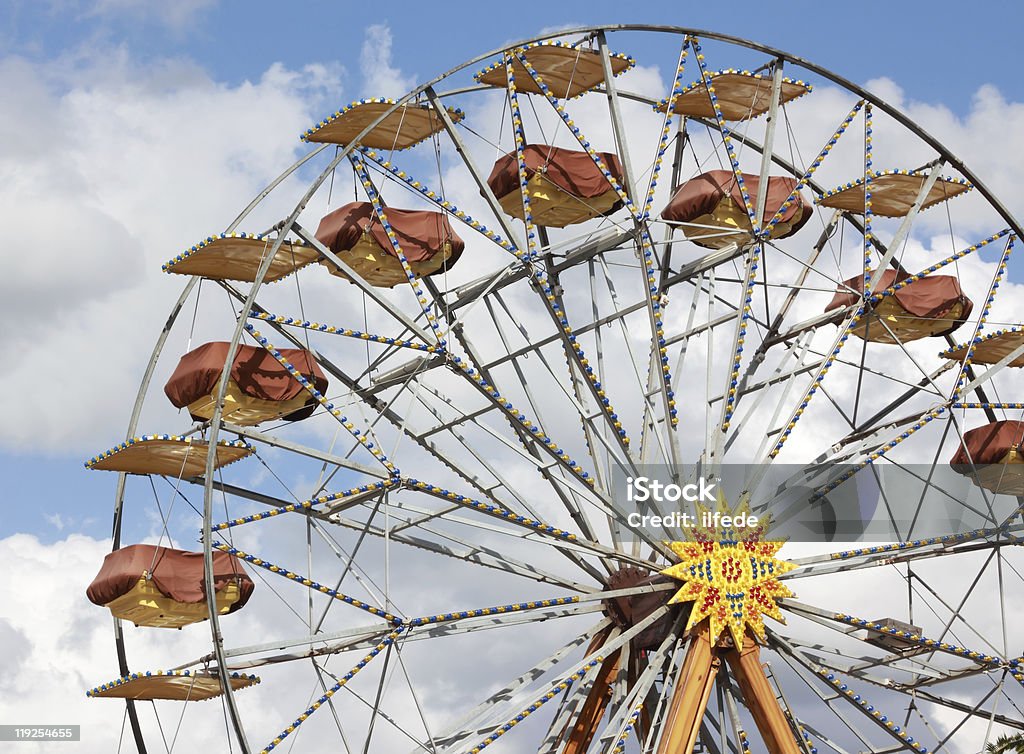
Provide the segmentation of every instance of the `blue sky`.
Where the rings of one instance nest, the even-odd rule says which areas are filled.
[[[366,3],[324,1],[299,3],[185,1],[169,5],[136,0],[53,0],[47,3],[9,0],[0,7],[0,44],[5,61],[42,69],[55,63],[74,68],[79,60],[121,56],[142,68],[173,59],[226,89],[259,79],[276,62],[295,72],[314,62],[338,69],[346,101],[359,92],[360,51],[370,24],[387,24],[393,37],[392,64],[417,83],[489,49],[553,26],[616,22],[673,24],[719,31],[753,39],[804,57],[861,83],[883,76],[896,80],[910,100],[944,106],[959,116],[969,111],[979,86],[992,83],[1011,101],[1022,100],[1015,36],[1024,12],[1017,3],[1006,3],[985,13],[964,13],[962,2],[834,4],[791,2],[774,7],[759,3],[720,5],[672,2],[623,3],[602,1],[549,3],[391,3],[368,15]],[[0,465],[12,503],[0,521],[0,536],[26,530],[50,542],[76,530],[101,538],[108,533],[113,476],[85,472],[80,462],[87,453],[66,451],[57,443],[46,448],[9,444],[0,451]],[[97,438],[95,452],[109,446],[116,437]],[[247,196],[230,197],[232,205],[241,205]],[[145,356],[140,352],[135,366],[141,370]]]
[[[191,0],[170,4],[179,10],[146,11],[147,0],[49,0],[45,2],[7,0],[0,11],[0,44],[7,50],[36,61],[73,53],[81,47],[126,47],[140,60],[168,57],[188,58],[228,85],[256,77],[274,60],[296,69],[312,61],[338,61],[352,69],[367,25],[381,22],[390,26],[395,42],[394,63],[422,79],[511,40],[530,36],[543,28],[568,24],[643,23],[680,25],[729,33],[773,45],[862,82],[880,76],[893,76],[916,98],[943,103],[961,113],[980,83],[992,83],[1008,94],[1019,88],[1019,56],[1016,36],[1024,11],[1017,2],[985,3],[986,12],[965,12],[965,3],[955,1],[826,3],[796,0],[781,4],[740,2],[725,4],[652,0],[627,4],[606,0],[498,3],[472,2],[397,2],[382,4],[366,14],[367,4],[341,0],[314,0],[292,3]]]

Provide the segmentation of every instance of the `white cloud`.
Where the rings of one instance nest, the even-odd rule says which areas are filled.
[[[417,82],[415,76],[406,75],[392,64],[392,35],[389,27],[385,24],[375,24],[367,27],[360,57],[360,69],[363,75],[363,91],[365,97],[380,97],[397,98],[410,91]]]
[[[5,722],[82,725],[84,752],[111,751],[111,732],[120,730],[122,710],[110,705],[99,705],[85,698],[86,688],[117,676],[111,620],[84,599],[84,591],[109,547],[102,542],[77,535],[48,546],[29,535],[16,535],[0,541],[0,559],[8,573],[0,586],[0,602],[3,606],[0,633],[5,650],[0,656],[0,682],[5,690],[2,706]],[[25,751],[45,751],[45,746],[29,744]]]
[[[218,0],[181,0],[177,2],[166,3],[155,0],[95,0],[88,10],[88,14],[103,17],[128,17],[145,20],[153,19],[162,24],[175,29],[182,29],[188,24],[194,21],[206,10],[217,4]]]
[[[241,204],[293,159],[300,133],[325,107],[323,100],[337,101],[340,70],[335,66],[311,64],[299,72],[274,64],[257,80],[229,87],[214,81],[192,64],[167,60],[142,68],[124,50],[115,49],[106,57],[36,67],[14,57],[0,61],[0,80],[13,101],[0,117],[0,165],[8,178],[0,189],[0,216],[8,227],[19,228],[0,288],[0,307],[6,320],[19,323],[9,331],[7,344],[21,354],[4,379],[23,395],[36,391],[41,374],[57,399],[26,402],[0,435],[0,444],[43,450],[59,440],[64,450],[84,450],[125,420],[142,364],[182,280],[161,274],[160,264],[210,233],[219,232]],[[269,207],[246,228],[272,221]]]
[[[84,594],[110,548],[109,542],[73,534],[66,539],[47,545],[27,533],[0,540],[0,558],[8,575],[0,585],[0,602],[3,606],[0,633],[6,651],[0,654],[0,688],[6,689],[0,707],[6,723],[80,725],[82,741],[78,748],[85,754],[102,754],[116,750],[122,733],[123,701],[86,698],[85,691],[119,677],[110,612],[89,603]],[[178,631],[125,627],[129,666],[132,671],[163,670],[179,659],[195,657],[209,650],[209,631],[204,623]],[[183,749],[216,736],[223,723],[202,715],[188,714],[178,742]],[[179,703],[168,703],[159,710],[166,734],[170,737],[183,710]],[[150,704],[138,705],[146,727],[154,725]],[[45,745],[26,744],[25,752],[49,752]],[[126,747],[131,738],[130,728],[125,729]]]

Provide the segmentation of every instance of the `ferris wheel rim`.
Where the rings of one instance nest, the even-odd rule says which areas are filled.
[[[1019,230],[1015,220],[973,175],[967,168],[940,144],[910,121],[898,111],[864,90],[833,74],[802,59],[765,46],[735,37],[681,27],[670,27],[635,25],[611,25],[562,30],[530,40],[525,40],[473,59],[421,86],[402,97],[389,112],[393,111],[409,100],[431,89],[434,84],[469,66],[507,50],[536,41],[568,35],[610,31],[651,31],[685,35],[691,34],[733,44],[738,44],[773,55],[812,71],[850,91],[861,95],[895,118],[944,156],[948,156],[952,165],[974,183],[986,200],[1014,230]],[[206,488],[204,492],[204,558],[212,558],[212,538],[209,526],[212,522],[213,476],[211,472],[214,463],[216,439],[219,430],[226,380],[222,380],[216,412],[210,423],[210,444],[207,459]],[[308,198],[320,185],[315,181],[307,195],[296,207],[290,219],[281,225],[275,245],[280,246],[286,234],[295,223]],[[256,303],[256,293],[262,284],[269,261],[273,256],[272,250],[264,267],[249,292],[242,312]],[[322,148],[318,148],[303,158],[278,179],[267,187],[250,206],[251,209],[284,178]],[[233,353],[242,336],[245,318],[244,314],[239,318],[225,367],[225,375]],[[146,380],[139,393],[138,402],[142,399],[158,354],[162,348],[163,340],[159,340],[149,367]],[[219,630],[215,610],[211,610],[211,629],[217,647]],[[222,681],[225,687],[229,709],[233,708],[233,693],[230,682]],[[342,151],[322,175],[327,173],[343,159],[346,153]],[[227,664],[218,656],[218,669],[225,675],[228,671]],[[138,409],[133,414],[129,435],[133,435],[138,417]],[[183,302],[196,279],[191,279],[182,295]],[[228,229],[235,227],[247,214],[248,208]],[[244,736],[239,718],[235,725],[239,735]],[[207,586],[211,601],[214,592],[211,581]],[[243,737],[239,740],[244,752],[248,750]],[[209,581],[212,569],[207,566],[207,576]],[[118,496],[119,504],[122,495],[119,491]],[[166,338],[166,328],[161,337]],[[137,403],[137,409],[141,407],[141,403]]]

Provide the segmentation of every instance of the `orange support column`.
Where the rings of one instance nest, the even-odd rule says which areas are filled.
[[[722,661],[713,654],[708,623],[704,621],[695,631],[690,640],[690,644],[674,690],[670,707],[666,715],[657,754],[689,754],[693,751],[718,667]]]
[[[621,650],[605,659],[596,677],[586,700],[569,735],[563,754],[581,754],[587,750],[596,732],[612,693],[611,685],[619,669]]]
[[[730,648],[725,654],[732,672],[738,683],[745,703],[755,721],[769,754],[801,754],[801,750],[795,739],[793,732],[760,663],[759,647],[749,633],[740,652]]]

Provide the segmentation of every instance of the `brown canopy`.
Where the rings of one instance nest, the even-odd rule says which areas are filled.
[[[93,698],[124,698],[138,700],[202,701],[220,696],[223,692],[219,676],[214,672],[200,670],[196,671],[152,671],[148,673],[136,673],[101,685],[87,692],[87,696]],[[239,690],[260,683],[258,676],[232,673],[228,680],[232,689]]]
[[[707,75],[707,85],[704,80],[697,80],[681,92],[675,100],[673,112],[693,117],[716,118],[715,110],[708,93],[708,83],[713,87],[722,116],[727,120],[741,121],[761,115],[770,109],[773,99],[773,81],[771,76],[762,76],[745,71],[727,70]],[[781,82],[779,104],[785,104],[811,91],[811,85],[784,77]],[[666,112],[668,101],[663,99],[656,108],[660,112]]]
[[[386,116],[361,137],[358,143],[371,149],[394,150],[404,150],[421,142],[444,128],[444,122],[431,106],[408,103],[397,107],[395,102],[385,99],[354,103],[308,130],[301,137],[303,141],[347,145],[382,116]],[[451,121],[458,122],[465,116],[458,109],[446,108]],[[393,109],[389,116],[384,114]]]
[[[925,173],[913,173],[905,171],[874,172],[871,183],[872,213],[878,216],[891,217],[904,217],[913,206],[928,177]],[[865,183],[862,177],[855,181],[825,193],[817,202],[821,206],[862,213],[865,205]],[[939,177],[921,204],[921,212],[939,203],[955,197],[974,188],[966,180]]]
[[[537,43],[520,48],[533,70],[543,81],[553,95],[559,98],[570,99],[596,88],[605,81],[603,56],[599,50],[554,41]],[[507,88],[508,82],[504,61],[497,61],[474,76],[482,84],[498,87]],[[544,93],[516,55],[512,59],[515,85],[518,92]],[[606,58],[614,77],[633,66],[632,59],[622,54],[612,53]]]
[[[387,207],[385,213],[406,258],[410,263],[427,261],[440,252],[446,241],[451,244],[451,255],[448,261],[449,266],[453,265],[458,259],[465,247],[464,242],[452,229],[445,214],[431,211],[398,209]],[[392,245],[371,204],[367,202],[353,202],[342,206],[323,217],[316,232],[316,239],[336,253],[352,250],[366,230],[387,254],[395,256]]]
[[[1024,344],[1024,329],[1018,328],[1011,328],[1004,330],[1000,330],[983,337],[975,344],[971,360],[973,364],[995,364],[1009,356],[1018,348]],[[971,343],[967,342],[948,349],[940,353],[940,357],[956,361],[963,361],[971,347]],[[1013,359],[1007,364],[1011,367],[1024,367],[1024,354]]]
[[[676,222],[695,222],[700,217],[711,214],[727,195],[739,207],[745,209],[744,200],[734,173],[726,170],[714,170],[697,176],[678,187],[669,203],[661,213],[663,219]],[[772,218],[796,187],[797,181],[792,177],[770,176],[762,224]],[[802,195],[798,193],[795,199],[780,217],[779,224],[790,224],[788,234],[794,233],[807,222],[813,213],[813,208],[804,202]],[[743,173],[743,183],[752,205],[756,202],[761,179],[755,175]]]
[[[939,335],[956,330],[970,315],[974,304],[964,294],[956,276],[932,275],[918,280],[897,291],[892,295],[909,316],[932,319],[944,317],[958,302],[963,305],[961,313],[948,329],[934,334]],[[863,274],[845,280],[842,285],[824,311],[848,307],[860,301],[864,287]],[[886,269],[874,290],[880,293],[909,276],[894,269]]]
[[[253,282],[263,260],[277,239],[251,234],[241,234],[231,233],[218,236],[210,236],[163,265],[163,270],[169,273],[191,275],[222,280],[237,280]],[[300,241],[285,240],[280,246],[271,262],[265,277],[264,282],[275,282],[318,259],[319,255],[316,249]]]
[[[978,466],[999,463],[1011,449],[1024,443],[1024,421],[1006,420],[992,423],[964,432],[962,444],[949,462],[954,466],[968,466],[972,464]]]
[[[528,180],[541,171],[551,183],[572,196],[584,199],[601,196],[613,188],[588,153],[539,144],[524,146],[524,160],[526,164]],[[510,152],[497,160],[488,179],[488,183],[497,198],[520,190],[517,153]],[[597,154],[616,180],[621,184],[623,180],[621,164],[616,154],[606,152]],[[621,207],[621,200],[606,212],[611,213]]]
[[[144,544],[137,544],[113,551],[105,557],[103,566],[87,590],[87,596],[95,604],[103,606],[131,591],[146,572],[151,575],[151,583],[163,594],[169,598],[182,603],[199,603],[205,601],[203,553],[185,551]],[[239,609],[249,600],[254,586],[238,558],[228,553],[214,552],[213,561],[215,591],[219,592],[230,583],[238,583],[241,596],[231,607],[229,613]]]
[[[287,401],[304,394],[305,390],[272,355],[263,348],[247,345],[239,345],[229,376],[244,394],[261,400],[280,402]],[[200,346],[182,357],[176,369],[165,386],[165,393],[175,407],[182,408],[213,392],[220,377],[229,347],[228,342],[212,342]],[[280,354],[322,393],[327,390],[328,381],[311,355],[305,349],[279,349]],[[311,395],[305,407],[282,418],[294,421],[309,417],[317,405]],[[205,418],[193,416],[197,421]]]

